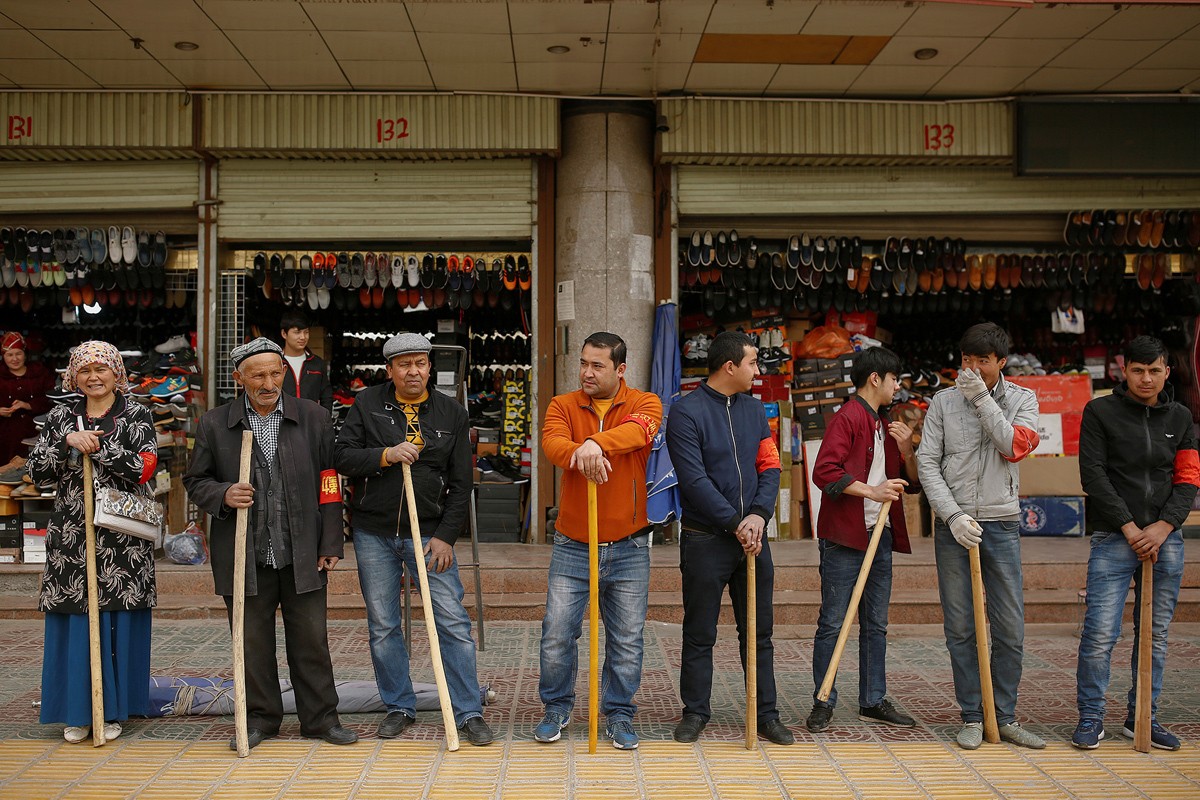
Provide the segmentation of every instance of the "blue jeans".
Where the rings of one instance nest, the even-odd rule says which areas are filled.
[[[859,706],[865,708],[877,706],[886,695],[886,676],[885,672],[886,638],[892,579],[892,534],[889,526],[884,529],[863,590],[858,609],[859,639]],[[818,691],[829,665],[866,552],[822,539],[819,543],[822,600],[813,649],[813,669],[814,685]],[[833,707],[837,704],[836,682],[827,702],[821,704]]]
[[[633,699],[640,685],[643,659],[643,632],[647,612],[650,569],[649,536],[645,534],[598,547],[599,609],[604,628],[604,663],[602,669],[600,711],[611,721],[632,719],[636,709]],[[556,532],[549,571],[546,611],[543,621],[540,654],[539,696],[547,712],[555,712],[569,720],[574,704],[578,657],[578,642],[590,594],[588,544],[576,541]]]
[[[415,580],[417,569],[411,536],[378,536],[355,528],[354,545],[361,588],[367,612],[372,660],[381,699],[388,711],[400,711],[416,717],[416,700],[410,675],[409,656],[403,636],[401,585],[403,571],[407,570]],[[464,594],[455,559],[442,574],[428,569],[429,588],[446,679],[457,725],[482,714],[476,666],[476,646],[471,634],[471,622],[462,602]],[[424,545],[432,537],[423,537]]]
[[[1141,564],[1121,532],[1096,531],[1092,537],[1087,580],[1087,607],[1079,649],[1077,671],[1077,703],[1081,719],[1103,719],[1105,712],[1105,693],[1110,680],[1111,656],[1114,645],[1121,633],[1123,613],[1131,579],[1135,582],[1134,643],[1131,668],[1132,680],[1127,699],[1128,715],[1134,715],[1138,661],[1137,641],[1141,635],[1139,612],[1142,588]],[[1175,530],[1164,541],[1153,569],[1152,716],[1156,716],[1168,646],[1168,626],[1172,620],[1179,594],[1184,567],[1184,547],[1181,531]]]
[[[979,550],[991,638],[990,654],[993,689],[998,725],[1014,723],[1019,682],[1022,672],[1024,627],[1023,582],[1018,521],[981,522],[983,533]],[[934,527],[935,553],[947,648],[951,659],[956,698],[963,722],[982,722],[983,718],[968,550],[957,543],[945,523],[939,519]]]

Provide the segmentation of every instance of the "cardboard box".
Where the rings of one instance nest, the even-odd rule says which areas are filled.
[[[1023,494],[1033,496],[1079,496],[1084,494],[1079,477],[1079,461],[1077,456],[1045,457],[1032,456],[1019,462],[1019,491]]]
[[[1063,497],[1035,496],[1020,498],[1020,534],[1027,536],[1083,536],[1085,529],[1084,497]]]
[[[479,442],[476,446],[476,452],[477,456],[486,456],[497,455],[499,451],[499,442]]]
[[[798,463],[792,466],[790,472],[791,497],[793,501],[803,501],[806,495],[806,486],[807,480],[804,467]]]
[[[23,545],[21,520],[19,516],[12,515],[0,517],[0,548],[19,548]]]
[[[1084,407],[1092,398],[1091,378],[1087,375],[1047,375],[1045,376],[1014,376],[1005,378],[1016,384],[1027,387],[1034,391],[1038,400],[1040,413],[1081,413]]]
[[[0,549],[0,564],[11,564],[22,563],[22,547],[6,547]]]

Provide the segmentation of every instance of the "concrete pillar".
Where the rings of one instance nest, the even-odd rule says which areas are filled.
[[[556,281],[574,281],[575,319],[568,321],[557,318],[556,393],[578,389],[578,356],[584,339],[592,332],[604,330],[618,334],[629,344],[627,383],[649,391],[654,312],[653,273],[653,144],[654,106],[646,102],[564,102],[562,108],[562,154],[557,167],[556,206]]]

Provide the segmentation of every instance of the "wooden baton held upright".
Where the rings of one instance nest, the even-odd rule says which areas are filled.
[[[236,512],[233,572],[233,592],[231,622],[233,673],[235,741],[237,756],[243,759],[250,754],[248,736],[244,649],[244,617],[247,558],[247,531],[249,508],[238,508]],[[253,432],[247,429],[242,431],[238,479],[239,483],[249,483],[253,445]]]
[[[92,716],[92,731],[93,745],[98,748],[106,743],[104,728],[104,706],[100,638],[100,615],[98,598],[97,543],[94,521],[94,493],[92,461],[86,452],[82,457],[85,520],[85,562],[88,603],[87,609],[89,632],[89,652]]]
[[[987,621],[982,579],[980,555],[978,547],[969,549],[977,653],[984,717],[984,739],[991,743],[999,743],[1000,739],[997,721],[990,664]]]
[[[599,661],[598,657],[599,641],[598,633],[599,625],[598,578],[598,522],[597,485],[589,479],[587,496],[588,504],[589,610],[589,689],[588,718],[588,752],[593,755],[597,750],[598,729],[599,683]]]
[[[747,750],[755,749],[757,742],[757,632],[756,605],[756,555],[746,552],[746,657],[745,664],[746,696],[745,745]]]
[[[1152,745],[1151,734],[1152,678],[1153,598],[1153,560],[1147,559],[1141,562],[1141,593],[1139,609],[1138,665],[1135,701],[1135,724],[1134,749],[1139,752],[1149,753]]]
[[[436,684],[446,736],[447,750],[453,752],[459,749],[459,737],[445,675],[429,586],[410,467],[409,463],[402,463],[404,487],[416,562],[425,623]],[[483,609],[477,609],[477,613],[482,613]]]
[[[863,560],[826,673],[817,694],[817,698],[824,702],[829,699],[843,652],[847,642],[850,629],[856,620],[857,611],[882,534],[893,501],[889,500],[884,502],[880,510],[879,517],[873,529]]]

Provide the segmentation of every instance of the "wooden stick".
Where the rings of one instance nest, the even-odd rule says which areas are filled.
[[[587,497],[588,501],[589,564],[589,678],[588,731],[588,754],[596,754],[598,734],[599,679],[599,630],[598,526],[597,485],[589,480]]]
[[[888,500],[883,503],[876,523],[873,529],[843,621],[829,665],[816,697],[823,702],[829,699],[851,627],[855,621],[859,604],[882,536],[882,532],[886,524],[892,501]]]
[[[1141,594],[1139,611],[1138,666],[1135,701],[1135,726],[1134,749],[1139,752],[1149,753],[1152,746],[1151,735],[1152,677],[1153,601],[1153,561],[1148,559],[1141,562],[1142,566]]]
[[[460,744],[452,706],[444,670],[425,561],[410,467],[408,463],[402,463],[404,487],[409,517],[410,531],[412,536],[425,624],[429,641],[430,652],[446,736],[447,749],[452,752],[458,750]],[[481,607],[476,613],[483,613]]]
[[[93,745],[98,748],[106,743],[100,636],[100,615],[98,598],[97,543],[94,521],[94,490],[92,461],[86,452],[82,457],[85,522],[85,561],[88,604],[87,609],[89,632],[89,649]]]
[[[978,546],[969,550],[978,665],[984,714],[984,739],[991,743],[999,743],[1000,739],[997,721],[990,664],[988,632],[979,550]]]
[[[746,553],[746,655],[745,665],[746,695],[745,746],[748,751],[757,747],[757,630],[756,607],[756,556],[748,553]]]
[[[244,649],[244,617],[247,558],[247,529],[249,508],[237,508],[236,513],[233,572],[233,592],[231,624],[234,700],[235,741],[237,756],[242,759],[250,755],[248,736]],[[253,445],[253,431],[244,429],[242,433],[239,468],[239,483],[249,483]]]

